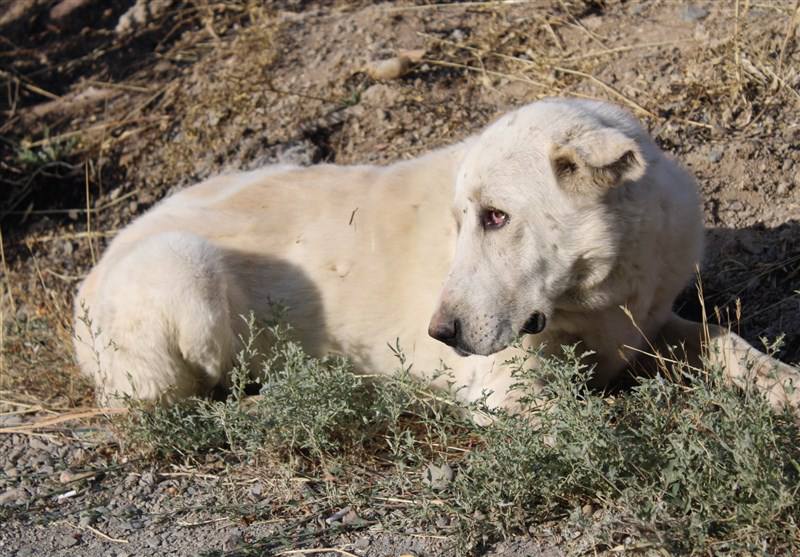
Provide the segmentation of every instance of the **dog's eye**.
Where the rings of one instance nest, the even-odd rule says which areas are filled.
[[[481,223],[484,229],[499,229],[506,225],[509,219],[508,214],[495,208],[487,208],[481,211]]]

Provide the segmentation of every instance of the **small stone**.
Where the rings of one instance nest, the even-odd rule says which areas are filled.
[[[363,550],[367,549],[370,545],[371,543],[369,538],[365,536],[360,538],[353,544],[354,548],[358,550]]]
[[[580,18],[580,23],[585,27],[591,30],[596,30],[601,26],[603,21],[601,17],[596,15],[590,15],[581,19]]]
[[[32,437],[29,441],[29,445],[30,449],[44,451],[48,450],[48,445],[36,437]]]
[[[33,550],[31,547],[22,547],[17,550],[16,557],[31,557],[34,555]]]
[[[344,525],[349,525],[356,524],[362,521],[362,520],[359,516],[355,511],[351,509],[341,518],[341,523]]]
[[[691,3],[684,6],[681,16],[683,20],[689,22],[693,22],[701,20],[708,16],[709,10],[704,7]]]
[[[13,488],[5,491],[4,493],[0,494],[0,505],[12,503],[20,499],[24,499],[26,497],[26,493],[23,489],[19,488]]]
[[[790,187],[788,183],[783,182],[778,185],[776,190],[776,194],[779,196],[785,196],[789,191]]]
[[[368,64],[366,68],[366,73],[375,80],[382,81],[386,81],[400,78],[408,71],[412,64],[410,59],[406,56],[399,56],[388,59],[379,61],[374,61]]]
[[[262,484],[258,483],[256,483],[250,487],[249,494],[255,497],[260,497],[262,493],[263,489],[263,488]]]
[[[5,416],[0,416],[0,427],[10,427],[19,425],[23,422],[22,418],[18,415],[9,415]]]
[[[452,481],[455,475],[453,469],[446,463],[439,466],[433,464],[429,464],[426,469],[424,474],[423,481],[424,484],[435,490],[441,490],[447,487]]]
[[[66,535],[60,538],[59,543],[60,546],[66,548],[75,546],[79,542],[79,538],[74,535]]]
[[[9,478],[14,478],[18,476],[19,472],[17,468],[15,467],[10,467],[6,469],[4,469],[4,471],[5,475]]]
[[[708,155],[708,160],[713,163],[717,163],[722,159],[723,155],[723,151],[718,148],[714,148],[716,149],[712,149]]]
[[[60,473],[59,478],[59,482],[63,484],[67,484],[85,479],[94,477],[94,472],[83,472],[77,473],[69,470],[65,470]]]

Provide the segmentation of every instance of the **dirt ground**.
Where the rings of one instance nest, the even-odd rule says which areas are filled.
[[[386,163],[462,139],[507,110],[545,96],[570,95],[611,100],[627,107],[644,121],[659,144],[695,172],[704,194],[708,242],[701,275],[706,309],[754,343],[782,338],[777,355],[788,363],[800,361],[800,12],[795,1],[548,0],[447,3],[283,0],[258,3],[245,0],[207,1],[131,0],[0,0],[0,214],[2,218],[2,358],[0,366],[0,515],[7,521],[0,533],[0,555],[189,555],[213,550],[234,554],[243,541],[279,536],[276,525],[229,521],[223,509],[232,500],[276,504],[269,480],[227,468],[203,474],[131,460],[104,426],[84,421],[57,422],[36,432],[22,426],[37,418],[66,416],[92,404],[90,387],[76,373],[70,349],[71,296],[82,277],[118,230],[170,192],[221,171],[252,168],[271,162]],[[446,533],[385,534],[371,529],[296,541],[296,547],[318,548],[320,539],[358,555],[440,555],[449,552]],[[487,548],[492,555],[570,554],[569,537],[554,525],[552,538],[520,538]],[[415,62],[403,75],[382,81],[370,76],[370,63],[408,52]],[[677,305],[685,316],[700,317],[696,292],[690,288]],[[76,479],[72,475],[98,461],[114,472]]]

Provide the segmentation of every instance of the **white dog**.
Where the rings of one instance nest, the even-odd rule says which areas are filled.
[[[703,229],[699,198],[693,178],[663,154],[629,113],[609,104],[570,99],[540,100],[505,116],[477,136],[423,157],[385,167],[363,166],[269,167],[252,172],[215,177],[170,197],[119,233],[76,296],[76,352],[82,370],[96,379],[103,402],[117,404],[121,394],[167,402],[225,385],[244,330],[243,314],[268,315],[275,301],[289,307],[288,318],[308,352],[318,355],[336,351],[350,356],[359,370],[388,373],[397,365],[386,344],[398,340],[417,370],[430,372],[447,364],[463,397],[476,400],[488,389],[492,406],[513,406],[511,373],[503,364],[515,350],[507,347],[522,334],[527,345],[544,343],[549,351],[577,342],[593,353],[598,384],[611,380],[654,341],[661,346],[682,342],[693,359],[700,353],[701,327],[677,318],[670,309],[701,257]],[[737,335],[713,328],[709,356],[726,365],[731,379],[740,384],[755,381],[776,404],[795,399],[788,387],[796,372],[753,349]]]

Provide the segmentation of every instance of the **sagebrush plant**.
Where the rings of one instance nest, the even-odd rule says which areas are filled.
[[[233,388],[225,401],[193,399],[164,409],[135,404],[123,428],[127,439],[162,456],[220,451],[241,455],[266,454],[283,459],[287,466],[337,465],[339,478],[353,477],[352,485],[330,488],[338,503],[373,507],[388,494],[414,498],[415,504],[405,510],[402,522],[415,521],[430,529],[441,514],[449,516],[448,534],[466,546],[476,547],[504,536],[528,531],[545,522],[563,518],[579,534],[585,551],[639,547],[672,554],[791,554],[800,549],[798,490],[800,483],[799,430],[791,413],[775,413],[757,392],[744,392],[727,384],[719,368],[697,370],[687,366],[669,371],[682,381],[665,380],[664,374],[642,379],[628,391],[614,396],[592,391],[586,385],[592,373],[578,347],[565,347],[560,358],[544,358],[535,353],[508,363],[519,381],[515,387],[523,411],[515,414],[461,403],[450,393],[434,392],[413,378],[398,346],[398,372],[385,378],[358,376],[343,357],[311,358],[290,337],[290,328],[274,323],[259,331],[250,319],[251,334],[269,334],[272,346],[268,354],[255,355],[252,341],[247,343],[234,371]],[[243,387],[253,357],[263,362],[263,383],[259,397],[245,398]],[[425,466],[446,463],[455,471],[454,479],[434,488],[425,479]],[[492,424],[479,428],[469,417],[476,412],[491,415]],[[374,466],[377,480],[364,482],[364,466]],[[522,363],[532,355],[540,362],[535,370],[526,370]]]

